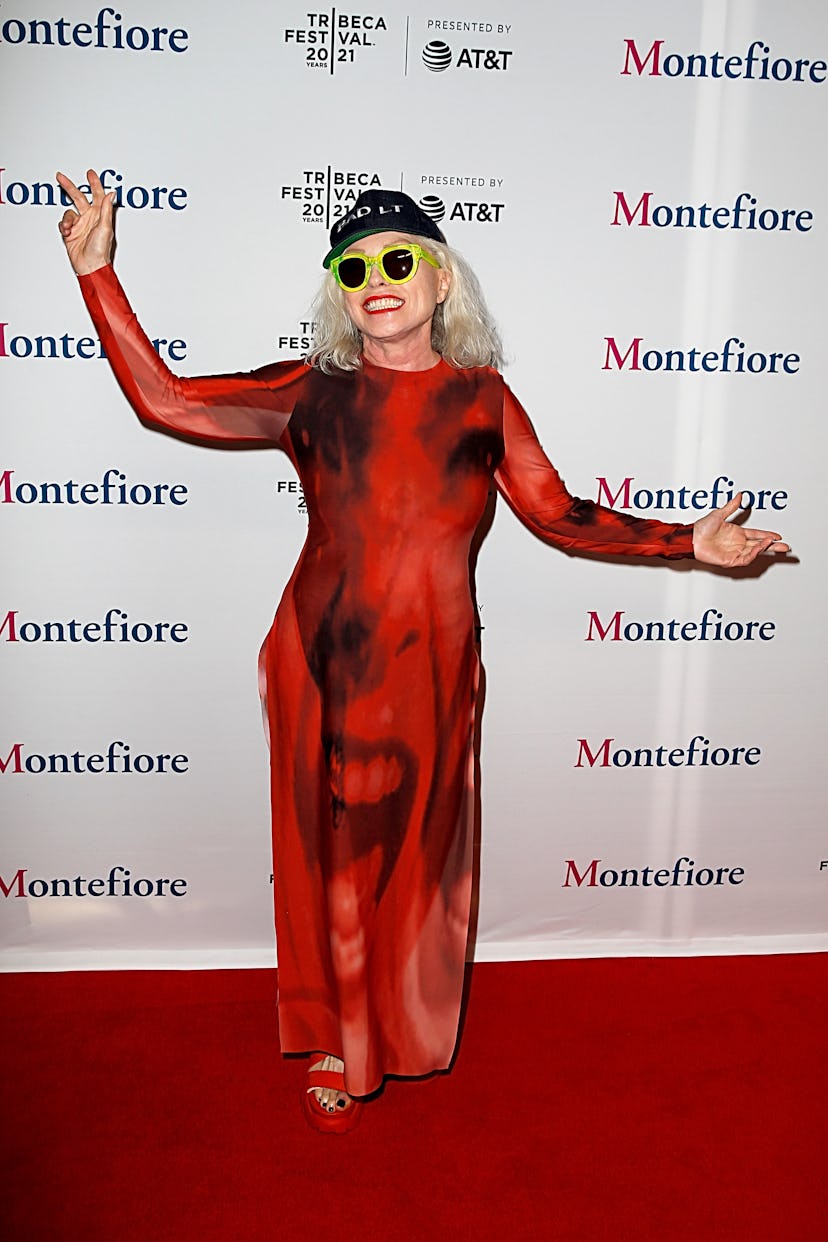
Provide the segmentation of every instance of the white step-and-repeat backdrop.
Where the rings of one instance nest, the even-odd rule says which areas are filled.
[[[219,452],[143,430],[109,374],[58,238],[57,167],[79,181],[91,165],[119,195],[117,269],[146,329],[174,370],[187,374],[243,369],[303,352],[329,226],[365,186],[401,186],[431,212],[479,273],[507,344],[507,379],[531,413],[544,445],[574,492],[633,513],[690,522],[743,487],[753,503],[752,523],[783,531],[796,558],[736,575],[684,563],[619,563],[564,556],[534,539],[500,503],[476,571],[487,681],[482,750],[482,856],[477,958],[804,950],[826,947],[825,642],[817,621],[825,607],[825,273],[828,256],[828,9],[810,0],[644,0],[415,6],[402,0],[320,9],[284,2],[6,0],[0,7],[0,68],[6,120],[0,161],[2,450],[0,461],[2,727],[0,731],[0,938],[7,969],[267,964],[273,960],[267,763],[256,689],[256,654],[305,534],[302,498],[288,462],[276,452]]]

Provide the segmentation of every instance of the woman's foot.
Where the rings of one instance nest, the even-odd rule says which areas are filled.
[[[323,1086],[310,1089],[323,1109],[333,1113],[345,1110],[353,1104],[352,1098],[343,1091],[337,1090],[331,1086]],[[344,1061],[332,1055],[323,1055],[320,1060],[317,1053],[311,1056],[308,1073],[315,1071],[332,1072],[340,1074],[344,1074]]]
[[[307,1121],[317,1131],[325,1133],[346,1133],[358,1125],[363,1105],[349,1096],[344,1088],[344,1062],[337,1057],[322,1053],[316,1053],[311,1056],[307,1082],[302,1093],[303,1109]]]

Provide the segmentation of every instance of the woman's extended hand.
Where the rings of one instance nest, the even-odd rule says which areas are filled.
[[[777,533],[747,527],[727,521],[741,506],[741,493],[737,493],[727,504],[698,520],[693,527],[694,557],[704,563],[730,568],[748,565],[761,554],[767,552],[788,553],[790,548]]]
[[[65,244],[71,264],[78,275],[85,275],[111,262],[114,243],[113,208],[114,192],[105,193],[99,177],[93,170],[88,170],[87,175],[92,197],[91,203],[67,176],[57,173],[57,182],[71,199],[76,210],[67,210],[60,221],[59,230]]]

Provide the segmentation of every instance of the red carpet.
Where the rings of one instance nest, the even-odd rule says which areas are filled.
[[[560,1242],[709,1242],[820,1242],[827,1237],[825,1178],[827,956],[575,961],[476,966],[463,1044],[453,1073],[416,1084],[391,1081],[350,1137],[319,1137],[304,1126],[297,1102],[306,1062],[281,1060],[275,1048],[274,975],[260,971],[3,975],[3,1235],[18,1242],[244,1239],[248,1242],[292,1242],[331,1237],[346,1242],[538,1239]]]

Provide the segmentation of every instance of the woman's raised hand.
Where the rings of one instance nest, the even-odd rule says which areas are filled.
[[[62,173],[58,173],[56,178],[60,186],[71,199],[76,210],[67,209],[60,222],[59,230],[65,244],[70,261],[77,275],[85,275],[98,269],[111,261],[114,244],[113,210],[114,192],[105,193],[99,177],[93,170],[88,170],[87,175],[92,197],[90,202],[72,181]]]
[[[693,528],[694,554],[696,559],[705,563],[731,568],[748,565],[762,553],[786,553],[791,550],[778,533],[747,527],[727,521],[741,506],[741,493],[737,493],[725,506],[713,511],[697,521]]]

